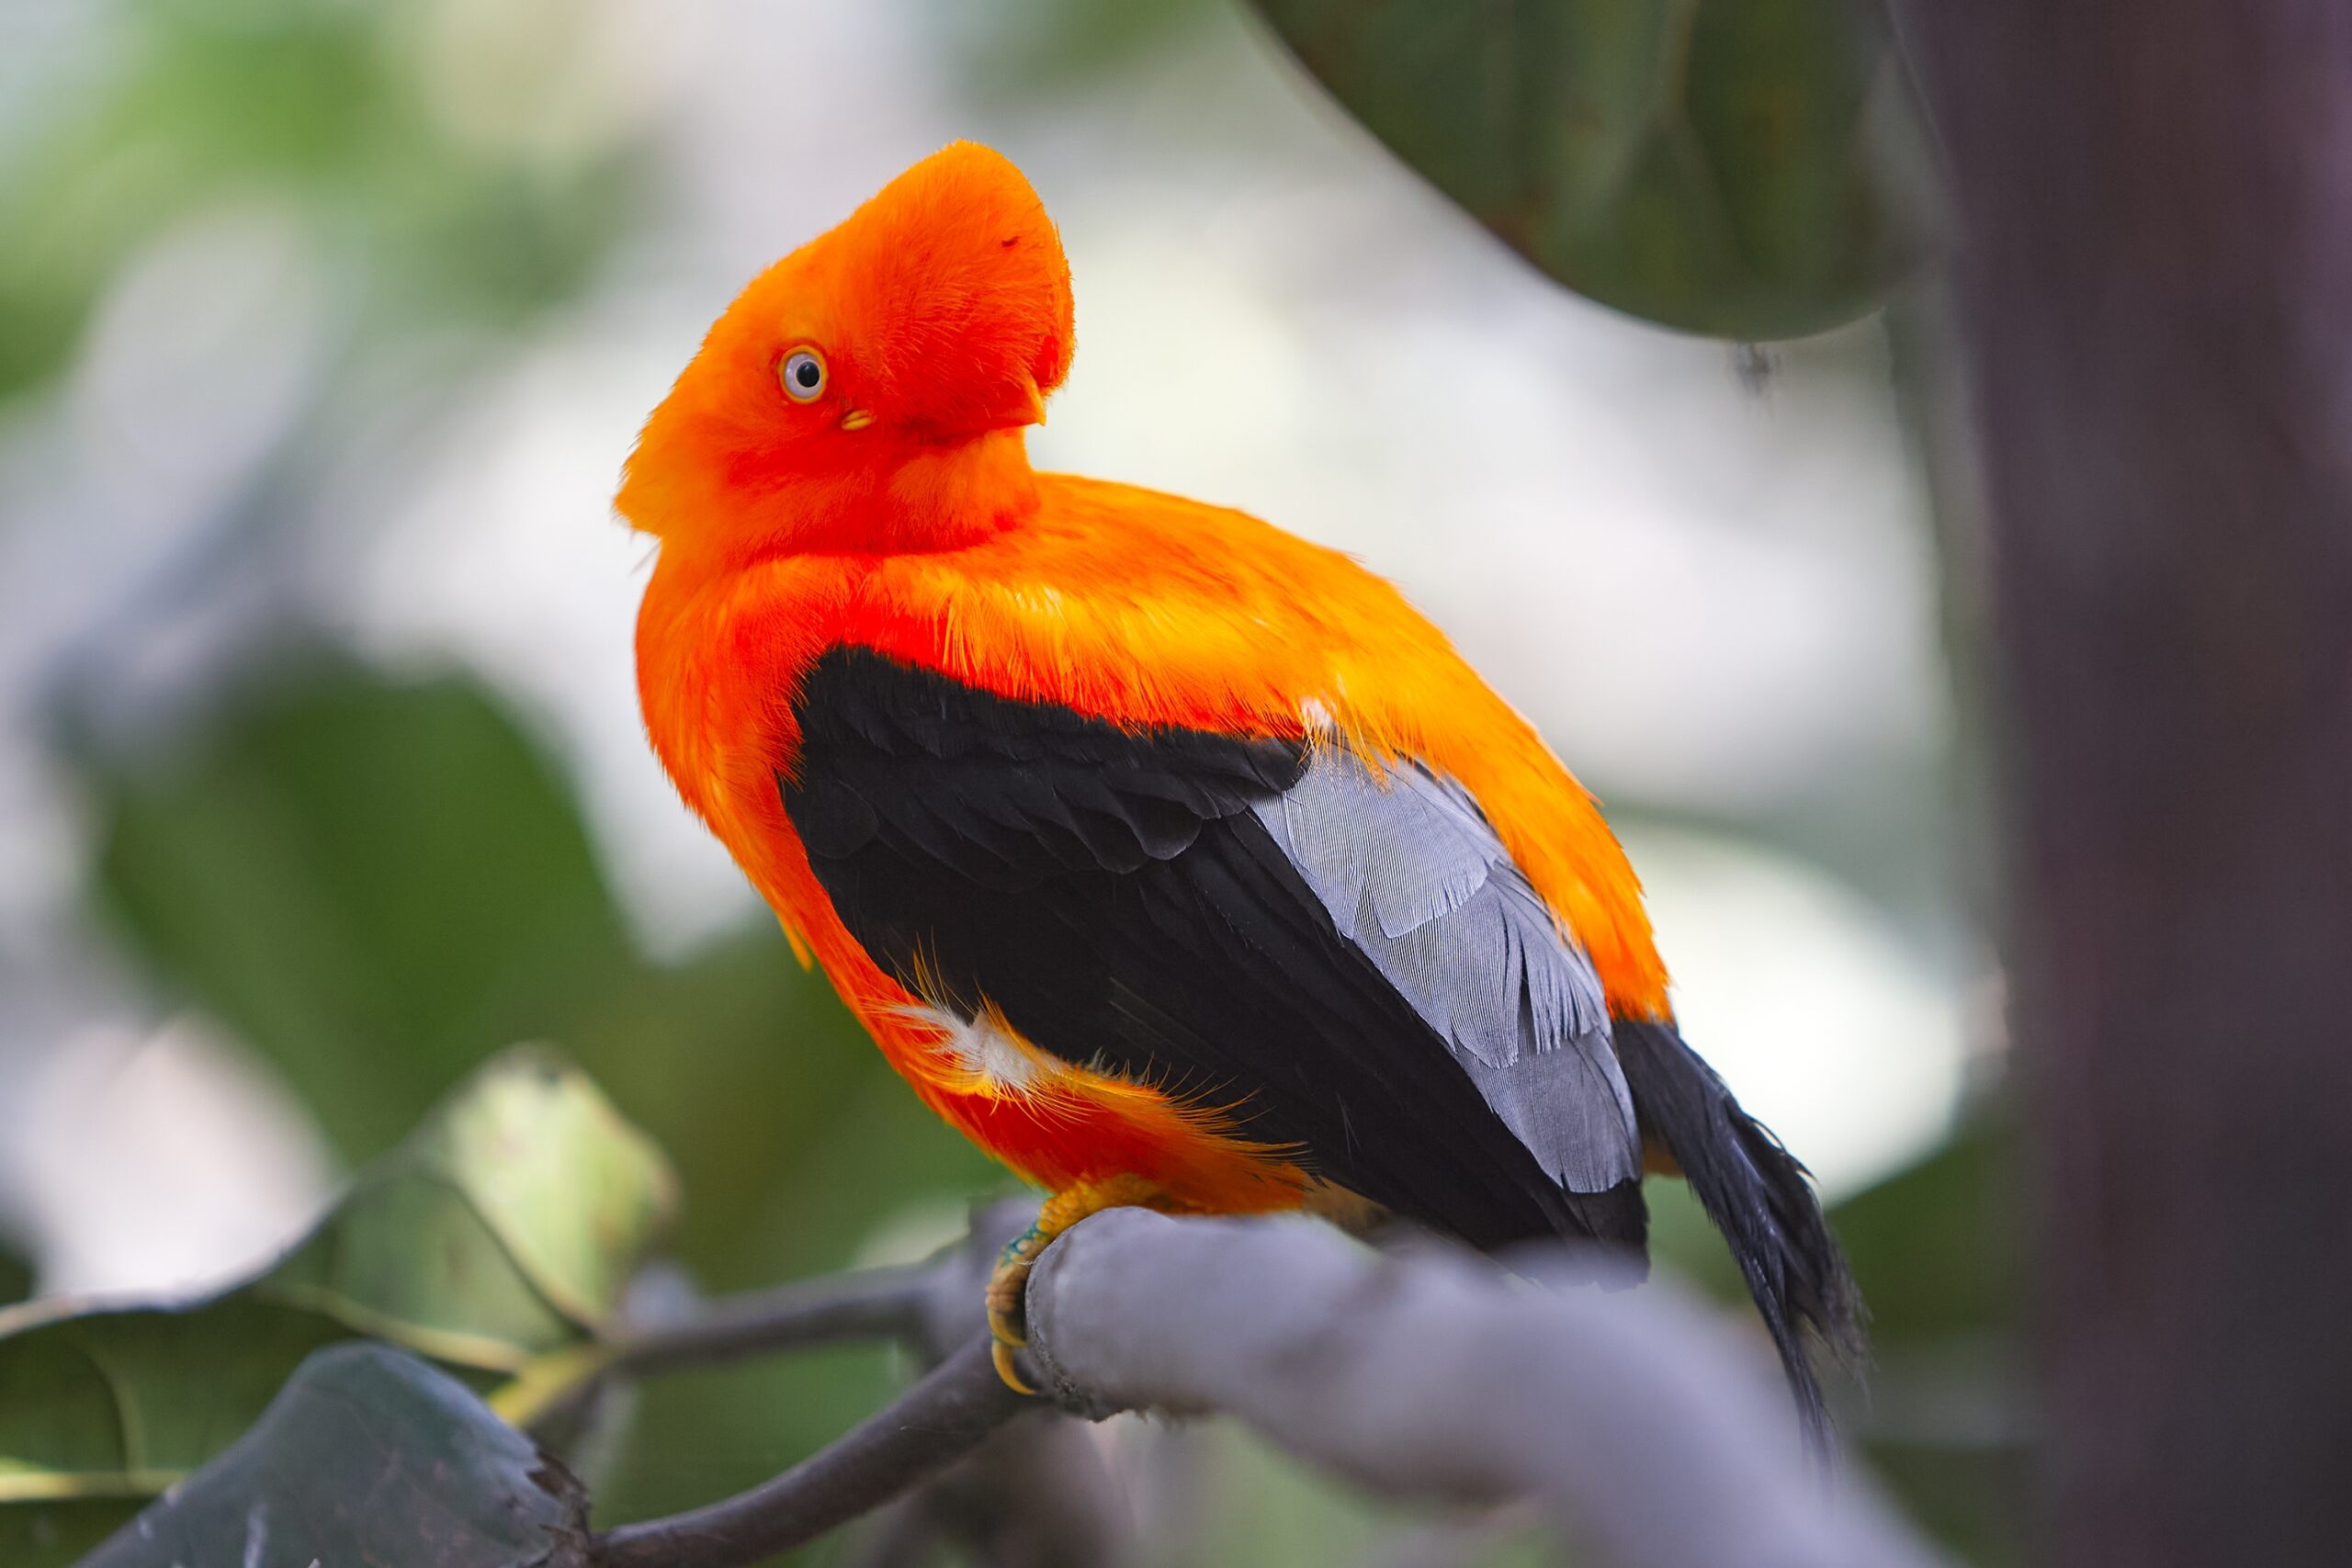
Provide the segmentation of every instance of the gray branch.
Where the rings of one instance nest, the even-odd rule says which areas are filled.
[[[1920,1568],[1938,1561],[1850,1470],[1829,1475],[1809,1461],[1784,1391],[1719,1319],[1663,1280],[1628,1290],[1535,1288],[1447,1249],[1374,1255],[1312,1221],[1178,1221],[1138,1210],[1116,1210],[1084,1222],[1046,1253],[1029,1289],[1033,1362],[1059,1403],[1091,1416],[1132,1408],[1225,1412],[1244,1420],[1295,1454],[1385,1495],[1470,1503],[1531,1495],[1613,1568],[1668,1568],[1732,1562],[1753,1568]]]
[[[936,1270],[931,1266],[858,1270],[708,1300],[687,1317],[642,1326],[622,1339],[609,1369],[615,1373],[646,1374],[741,1359],[745,1356],[854,1338],[917,1339],[925,1332]]]
[[[1521,1260],[1534,1284],[1436,1246],[1377,1255],[1308,1220],[1178,1220],[1128,1208],[1089,1218],[1048,1249],[1029,1285],[1032,1371],[1056,1404],[1093,1419],[1124,1410],[1232,1414],[1302,1459],[1390,1497],[1483,1504],[1528,1497],[1612,1568],[1736,1562],[1747,1568],[1927,1568],[1939,1561],[1850,1470],[1828,1474],[1808,1458],[1783,1389],[1723,1321],[1662,1280],[1638,1291],[1544,1288],[1544,1276],[1569,1273],[1567,1258]],[[595,1568],[731,1568],[801,1543],[933,1478],[1030,1405],[1003,1390],[976,1334],[898,1399],[823,1452],[752,1492],[684,1516],[617,1529],[589,1543]],[[933,1280],[967,1283],[972,1258],[951,1256]],[[734,1344],[763,1342],[740,1322],[726,1337]],[[978,1289],[955,1292],[977,1323]],[[1590,1280],[1592,1260],[1577,1258],[1575,1278]]]
[[[800,1545],[881,1506],[962,1457],[1032,1404],[1008,1390],[994,1370],[986,1337],[978,1335],[888,1404],[831,1446],[757,1488],[689,1513],[608,1530],[588,1543],[587,1560],[595,1568],[740,1568]]]

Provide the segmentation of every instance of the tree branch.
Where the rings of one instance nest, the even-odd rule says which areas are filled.
[[[709,1300],[689,1318],[650,1325],[623,1337],[603,1369],[610,1373],[650,1374],[854,1337],[918,1340],[926,1331],[939,1269],[933,1264],[855,1271]]]
[[[1458,1502],[1532,1495],[1614,1568],[1735,1562],[1758,1568],[1921,1568],[1936,1560],[1850,1472],[1827,1477],[1808,1461],[1784,1393],[1720,1321],[1662,1281],[1639,1291],[1530,1289],[1451,1249],[1372,1255],[1312,1221],[1179,1221],[1132,1208],[1090,1218],[1048,1249],[1029,1288],[1032,1360],[1058,1401],[1086,1415],[1136,1407],[1221,1412],[1238,1416],[1295,1454],[1386,1495]]]
[[[1057,1404],[1093,1419],[1129,1408],[1235,1415],[1299,1457],[1387,1495],[1454,1503],[1531,1497],[1615,1568],[1730,1562],[1764,1568],[1926,1568],[1937,1561],[1852,1472],[1826,1477],[1808,1459],[1782,1389],[1725,1325],[1664,1281],[1626,1291],[1539,1288],[1544,1275],[1567,1276],[1570,1259],[1521,1261],[1537,1288],[1446,1248],[1373,1255],[1314,1222],[1177,1220],[1130,1208],[1091,1217],[1049,1247],[1029,1285],[1032,1367]],[[750,1493],[673,1518],[619,1528],[587,1543],[592,1568],[736,1568],[810,1540],[933,1477],[1028,1407],[995,1378],[984,1337],[974,1335],[915,1385],[829,1449]],[[945,1289],[967,1323],[978,1324],[979,1291],[960,1289],[986,1236],[900,1281],[931,1304],[935,1335]],[[728,1344],[775,1343],[740,1324]],[[1593,1263],[1577,1258],[1575,1277],[1589,1282]]]
[[[724,1568],[752,1563],[801,1544],[876,1507],[974,1449],[992,1432],[1035,1404],[1010,1391],[995,1372],[985,1335],[975,1337],[888,1404],[831,1446],[761,1486],[719,1503],[671,1517],[616,1528],[590,1541],[586,1560],[596,1568]]]

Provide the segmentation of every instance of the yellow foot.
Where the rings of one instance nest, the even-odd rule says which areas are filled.
[[[1120,1175],[1078,1183],[1050,1196],[1041,1208],[1035,1223],[1004,1247],[986,1290],[986,1303],[994,1366],[1006,1384],[1020,1394],[1033,1394],[1037,1391],[1020,1374],[1013,1353],[1026,1345],[1025,1289],[1035,1261],[1057,1237],[1084,1218],[1108,1208],[1125,1206],[1155,1206],[1163,1196],[1158,1187],[1137,1177]]]

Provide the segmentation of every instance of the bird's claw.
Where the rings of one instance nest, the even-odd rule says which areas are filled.
[[[1037,1391],[1018,1371],[1013,1353],[1027,1345],[1025,1292],[1034,1262],[1051,1238],[1035,1224],[1005,1247],[989,1282],[985,1298],[989,1328],[993,1341],[992,1360],[1001,1380],[1017,1393],[1033,1394]]]
[[[1035,1396],[1038,1392],[1020,1372],[1015,1359],[1015,1347],[999,1338],[991,1347],[992,1363],[1001,1381],[1015,1393],[1024,1396]]]
[[[987,1314],[989,1331],[995,1342],[1015,1349],[1025,1348],[1027,1341],[1025,1330],[1025,1314],[1016,1311],[1010,1312],[1002,1310],[991,1303]]]
[[[1007,1385],[1024,1396],[1037,1392],[1019,1371],[1013,1353],[1026,1346],[1026,1289],[1034,1265],[1056,1238],[1080,1220],[1107,1207],[1151,1203],[1161,1197],[1159,1188],[1136,1177],[1120,1176],[1074,1184],[1054,1194],[1042,1205],[1036,1222],[1003,1247],[989,1283],[985,1298],[995,1369]]]

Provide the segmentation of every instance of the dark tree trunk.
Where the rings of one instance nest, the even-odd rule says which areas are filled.
[[[2149,1568],[2352,1563],[2352,0],[1895,0],[1957,187],[1956,307],[1983,465],[2010,857],[2007,937],[2018,1045],[2038,1139],[2050,1561]]]

